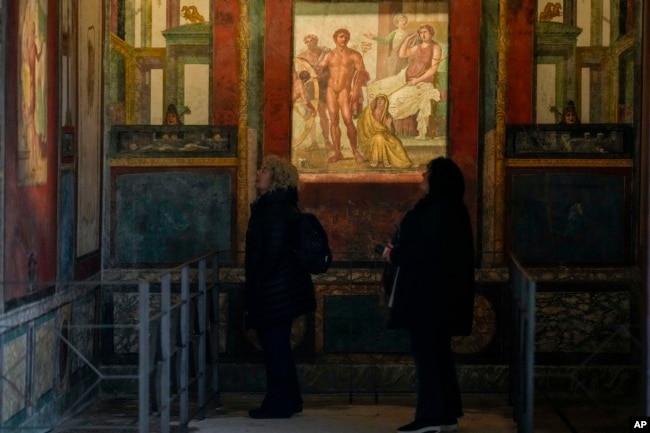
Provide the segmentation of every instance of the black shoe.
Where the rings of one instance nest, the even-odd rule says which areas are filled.
[[[303,404],[301,403],[297,403],[291,410],[292,415],[293,414],[300,413],[303,411]]]
[[[437,433],[442,431],[440,425],[434,425],[430,423],[418,420],[416,420],[408,424],[400,427],[397,430],[398,433]]]
[[[261,407],[249,410],[249,417],[256,419],[272,419],[289,418],[296,412],[290,412],[273,409],[269,408]]]
[[[450,432],[456,431],[458,427],[456,420],[450,421],[446,424],[436,424],[419,420],[416,420],[412,422],[397,429],[397,433],[427,433]]]

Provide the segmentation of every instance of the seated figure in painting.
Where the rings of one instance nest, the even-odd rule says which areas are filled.
[[[434,85],[438,67],[442,59],[442,50],[440,44],[433,40],[434,30],[431,25],[425,24],[419,27],[417,32],[408,36],[401,45],[399,51],[399,58],[410,58],[410,64],[396,75],[372,82],[367,85],[370,100],[380,94],[384,94],[388,96],[390,103],[390,112],[394,119],[400,120],[416,115],[418,136],[415,138],[426,141],[430,117],[433,113],[433,103],[441,100],[441,93]]]
[[[358,130],[359,142],[361,150],[365,156],[370,162],[371,167],[378,167],[381,163],[385,167],[407,168],[415,166],[414,165],[403,146],[401,141],[394,133],[393,119],[389,112],[389,101],[387,95],[377,95],[363,111],[358,121]]]

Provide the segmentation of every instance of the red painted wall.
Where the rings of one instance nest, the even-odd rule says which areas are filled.
[[[359,260],[359,253],[367,258],[372,256],[373,247],[378,243],[386,244],[390,241],[400,220],[406,212],[421,196],[418,186],[412,182],[404,183],[311,183],[305,182],[300,187],[299,193],[301,209],[311,211],[318,215],[327,232],[335,261]]]
[[[292,33],[292,0],[280,0],[266,2],[266,33],[264,41],[264,63],[265,67],[264,82],[264,128],[263,132],[264,154],[274,154],[286,156],[290,154],[291,109],[292,61]]]
[[[533,0],[517,0],[509,3],[508,18],[509,42],[507,60],[508,77],[506,87],[507,101],[506,114],[508,123],[515,124],[527,124],[533,122],[533,107],[534,61],[533,57],[534,51],[534,34],[535,6]]]
[[[454,0],[449,2],[450,10],[450,39],[449,92],[450,96],[449,117],[449,138],[450,146],[448,155],[459,165],[465,176],[466,188],[466,194],[465,198],[475,227],[476,226],[478,193],[478,177],[479,109],[480,35],[481,2],[474,0]]]
[[[240,8],[238,0],[214,0],[213,5],[214,16],[213,33],[213,116],[213,125],[234,125],[238,124],[239,105],[238,80],[240,67],[237,40],[237,24],[239,20]]]
[[[47,181],[43,186],[25,187],[18,186],[17,162],[18,122],[18,93],[21,61],[19,52],[20,44],[18,30],[19,1],[7,2],[7,47],[5,63],[7,84],[6,89],[6,128],[5,173],[6,196],[5,207],[5,281],[10,282],[5,286],[4,295],[5,302],[28,294],[28,262],[30,254],[35,256],[37,281],[41,283],[54,281],[56,277],[57,258],[56,251],[57,229],[57,186],[58,158],[57,145],[58,133],[57,129],[58,101],[58,0],[48,0],[47,71],[47,149]]]

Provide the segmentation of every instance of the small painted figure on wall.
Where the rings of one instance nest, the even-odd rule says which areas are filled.
[[[560,120],[560,124],[580,124],[579,118],[573,101],[569,100],[566,104],[563,111],[562,115],[562,119]]]
[[[182,125],[181,119],[175,104],[169,104],[167,108],[166,114],[162,125],[169,126],[178,126]],[[174,140],[178,139],[178,134],[171,132],[173,133],[164,133],[162,137],[165,140]]]
[[[166,114],[164,122],[165,125],[181,125],[182,123],[180,119],[180,117],[176,107],[174,104],[169,104],[167,108]]]
[[[540,13],[539,16],[539,22],[548,21],[552,21],[554,18],[562,16],[562,4],[558,2],[548,2]]]
[[[205,22],[204,16],[200,14],[197,7],[193,5],[185,6],[181,7],[182,16],[185,20],[191,23],[201,23]]]

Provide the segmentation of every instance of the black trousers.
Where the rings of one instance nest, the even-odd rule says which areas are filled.
[[[415,419],[438,425],[452,424],[463,415],[460,391],[451,345],[451,334],[435,329],[410,329],[412,355],[416,366],[417,382],[417,401]]]
[[[297,406],[302,405],[303,401],[301,395],[295,362],[291,344],[291,337],[292,319],[271,326],[258,328],[257,333],[263,356],[266,373],[267,392],[262,403],[262,408],[274,410],[294,412]]]

